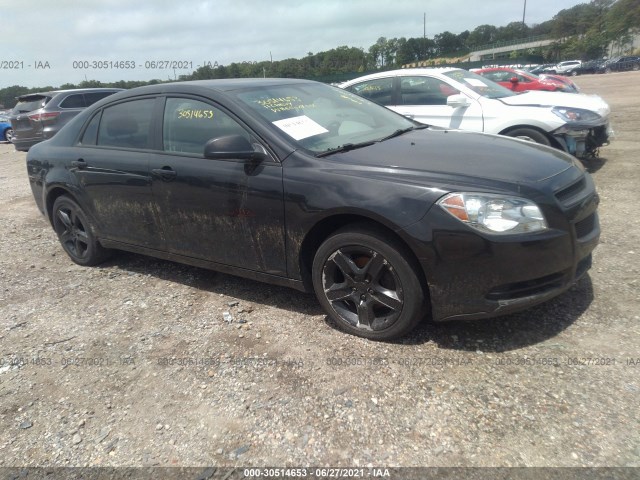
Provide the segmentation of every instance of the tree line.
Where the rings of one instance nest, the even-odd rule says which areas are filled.
[[[458,34],[447,31],[437,34],[433,37],[391,38],[381,37],[367,49],[347,46],[340,46],[327,51],[315,53],[309,51],[304,58],[291,58],[279,61],[233,62],[228,65],[213,64],[201,67],[189,74],[180,76],[178,80],[261,77],[310,78],[328,81],[339,76],[393,68],[419,61],[448,58],[460,58],[472,52],[494,44],[545,35],[556,40],[553,44],[527,52],[539,61],[550,62],[576,58],[586,60],[607,56],[609,44],[615,43],[623,51],[634,35],[640,33],[640,0],[592,0],[558,12],[551,20],[531,26],[515,21],[500,27],[485,24]],[[59,88],[115,87],[128,89],[138,86],[163,82],[159,79],[148,81],[132,81],[102,82],[95,80],[84,81],[77,84],[63,84]],[[0,104],[10,107],[15,104],[15,97],[31,92],[53,90],[51,86],[32,88],[13,86],[0,90]]]

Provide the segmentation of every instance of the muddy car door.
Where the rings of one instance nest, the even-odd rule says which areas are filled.
[[[227,137],[244,139],[247,145],[266,153],[264,148],[248,129],[217,105],[193,97],[166,97],[161,128],[161,152],[151,160],[152,190],[167,239],[168,250],[175,254],[278,275],[286,274],[284,239],[284,227],[282,169],[280,164],[267,154],[258,162],[230,154],[227,158],[204,158],[205,145],[213,139]]]
[[[149,166],[152,125],[154,98],[145,98],[115,104],[97,112],[89,121],[80,139],[79,145],[74,148],[73,171],[86,196],[86,203],[96,220],[102,237],[123,243],[161,250],[165,248],[163,231],[156,214],[151,189]]]

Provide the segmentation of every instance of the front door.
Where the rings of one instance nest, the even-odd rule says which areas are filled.
[[[243,135],[258,148],[263,148],[249,130],[215,104],[188,97],[170,97],[166,99],[162,124],[162,151],[151,159],[152,189],[159,215],[164,226],[169,251],[181,255],[278,275],[286,275],[285,256],[282,169],[280,163],[269,158],[256,166],[245,160],[229,159],[206,159],[203,154],[206,141],[226,135]]]
[[[468,97],[469,105],[465,107],[452,107],[447,105],[447,98],[452,95],[461,94],[458,90],[441,79],[425,76],[398,76],[399,87],[398,104],[389,107],[400,114],[424,124],[453,129],[469,130],[482,132],[484,127],[482,107],[475,99]]]

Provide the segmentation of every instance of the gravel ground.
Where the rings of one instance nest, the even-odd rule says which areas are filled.
[[[36,208],[26,177],[25,155],[2,143],[0,150],[0,466],[286,466],[640,466],[640,391],[639,310],[640,228],[637,211],[640,105],[640,72],[577,77],[584,92],[601,94],[610,104],[617,139],[601,152],[602,158],[588,162],[602,199],[600,211],[603,234],[590,274],[559,298],[517,315],[470,323],[424,324],[411,337],[396,343],[377,343],[346,335],[329,323],[313,296],[208,271],[122,252],[98,268],[77,267],[64,254],[52,230]]]

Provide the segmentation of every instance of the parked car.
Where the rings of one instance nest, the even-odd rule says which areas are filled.
[[[417,121],[429,125],[511,136],[555,147],[581,158],[597,155],[599,147],[608,143],[611,133],[609,125],[610,108],[599,96],[558,92],[529,91],[517,94],[486,78],[466,70],[450,68],[438,69],[404,69],[377,73],[346,82],[340,87],[376,102]]]
[[[554,67],[547,69],[545,73],[556,74],[562,74],[566,75],[568,71],[569,71],[582,63],[581,60],[571,60],[569,61],[564,61],[559,63]]]
[[[10,121],[8,117],[4,115],[0,115],[0,140],[5,141],[11,143],[13,138],[13,132]]]
[[[603,63],[599,68],[599,73],[608,73],[620,71],[640,70],[640,56],[622,56],[620,57],[615,57]]]
[[[577,75],[587,74],[603,73],[599,71],[601,66],[604,64],[605,60],[599,59],[601,60],[592,60],[584,62],[567,70],[564,75],[578,76]]]
[[[85,108],[105,97],[122,90],[122,89],[90,88],[86,89],[62,90],[27,94],[17,97],[17,103],[10,116],[14,136],[13,140],[16,150],[23,151],[28,151],[30,147],[41,141],[51,138],[58,132],[61,127]]]
[[[500,136],[428,128],[340,88],[305,80],[283,79],[227,79],[144,86],[111,96],[83,111],[50,140],[33,146],[27,156],[27,172],[37,206],[46,215],[70,259],[81,265],[96,265],[108,256],[107,248],[127,250],[313,292],[329,316],[347,332],[372,339],[391,339],[408,333],[428,313],[435,321],[484,318],[514,312],[549,299],[566,290],[588,270],[599,237],[598,198],[592,180],[575,158],[551,148]]]
[[[569,80],[568,83],[559,79],[564,77],[558,77],[550,75],[540,76],[522,70],[504,67],[497,67],[475,70],[474,72],[499,84],[513,91],[518,92],[532,90],[555,91],[562,91],[570,93],[574,93],[578,92],[578,87]]]
[[[529,71],[529,72],[534,74],[539,75],[543,73],[547,73],[547,71],[553,69],[555,66],[555,64],[541,64],[527,70]]]

